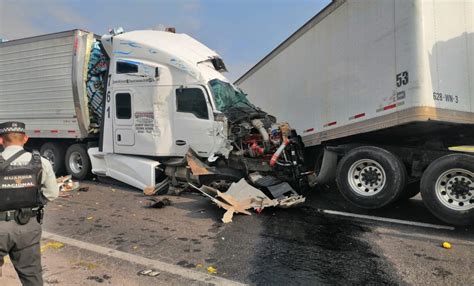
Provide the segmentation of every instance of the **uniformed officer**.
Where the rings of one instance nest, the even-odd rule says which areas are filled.
[[[50,162],[40,156],[38,152],[29,153],[23,150],[24,144],[28,141],[28,137],[25,133],[25,124],[20,122],[6,122],[0,125],[0,144],[3,144],[4,150],[0,155],[0,264],[3,264],[3,257],[9,255],[13,265],[23,285],[43,285],[40,246],[43,206],[49,201],[56,199],[59,193],[59,188]]]

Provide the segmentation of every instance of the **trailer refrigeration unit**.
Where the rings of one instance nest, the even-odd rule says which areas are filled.
[[[273,174],[281,180],[289,182],[296,188],[306,184],[306,173],[303,168],[301,142],[287,123],[277,123],[274,117],[264,112],[249,102],[242,91],[235,88],[222,74],[227,69],[218,54],[187,35],[154,30],[124,32],[119,29],[101,37],[87,31],[76,30],[0,43],[0,121],[16,120],[25,122],[30,140],[30,147],[41,149],[41,153],[52,162],[57,173],[65,171],[77,179],[85,179],[91,172],[99,176],[108,176],[143,190],[159,186],[167,179],[174,185],[186,182],[205,184],[221,189],[255,171],[265,174]]]
[[[312,160],[320,182],[328,182],[336,179],[339,190],[346,199],[357,206],[368,209],[379,208],[398,200],[404,200],[414,196],[421,190],[422,199],[429,210],[441,220],[454,224],[472,224],[474,220],[474,158],[466,153],[449,151],[449,146],[474,144],[474,1],[403,0],[369,1],[335,0],[309,21],[234,83],[248,92],[254,104],[265,104],[265,108],[280,119],[290,122],[301,135],[307,151],[307,161]]]

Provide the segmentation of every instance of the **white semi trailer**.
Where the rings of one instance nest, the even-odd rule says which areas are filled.
[[[308,152],[308,159],[312,159],[319,174],[318,182],[336,180],[340,191],[347,200],[362,208],[379,208],[395,201],[412,197],[421,190],[423,201],[431,212],[443,221],[454,224],[472,224],[474,220],[474,157],[466,153],[450,152],[448,146],[474,144],[474,0],[335,0],[242,76],[235,84],[247,91],[253,102],[265,105],[266,110],[279,118],[291,122],[302,138]]]
[[[305,184],[307,172],[303,169],[301,141],[287,123],[277,124],[274,117],[262,111],[247,100],[244,93],[233,86],[222,73],[227,69],[218,54],[187,35],[154,30],[124,32],[117,30],[101,37],[81,29],[9,41],[0,43],[0,122],[14,120],[25,122],[31,148],[41,148],[41,153],[52,162],[57,173],[65,171],[78,179],[85,179],[91,172],[100,176],[107,176],[141,189],[153,188],[160,185],[167,177],[172,184],[191,181],[222,188],[252,172],[270,173],[298,187]],[[191,168],[186,163],[193,161]]]

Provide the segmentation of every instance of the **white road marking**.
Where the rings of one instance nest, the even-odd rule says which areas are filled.
[[[381,228],[379,228],[374,231],[374,233],[381,235],[390,236],[396,236],[405,238],[420,239],[424,239],[428,241],[430,240],[440,242],[447,241],[454,244],[461,245],[465,245],[474,246],[474,242],[464,239],[460,239],[451,237],[441,236],[437,234],[435,235],[430,235],[415,233],[405,233],[397,231],[395,231],[392,229],[389,230]]]
[[[144,266],[148,268],[152,268],[162,272],[169,273],[191,280],[207,283],[213,283],[217,285],[246,285],[241,283],[227,279],[190,269],[188,269],[172,264],[124,252],[82,241],[63,236],[45,231],[43,231],[43,238],[60,242],[71,246],[90,251],[103,255],[123,260]]]
[[[426,223],[411,221],[410,221],[388,218],[374,216],[364,215],[352,213],[343,212],[330,210],[318,209],[319,211],[323,213],[342,216],[349,217],[365,219],[369,219],[370,220],[386,222],[414,226],[429,228],[438,229],[451,230],[455,230],[455,228],[451,226],[438,225]]]

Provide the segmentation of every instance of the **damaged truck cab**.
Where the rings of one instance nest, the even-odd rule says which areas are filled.
[[[88,149],[93,173],[100,176],[108,176],[141,189],[149,189],[167,178],[174,185],[186,182],[206,184],[222,189],[255,171],[265,174],[271,174],[297,188],[307,184],[302,155],[303,146],[300,139],[287,123],[277,124],[275,118],[250,103],[243,92],[232,85],[222,73],[227,69],[218,54],[187,35],[168,32],[147,30],[105,35],[100,39],[101,49],[108,57],[108,72],[102,84],[106,85],[98,146]]]

